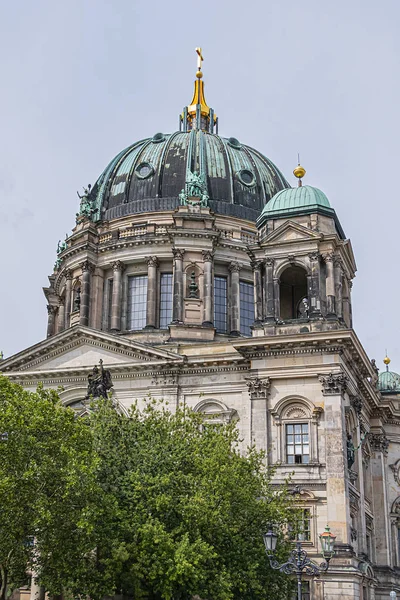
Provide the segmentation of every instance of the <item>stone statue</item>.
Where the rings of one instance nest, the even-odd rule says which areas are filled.
[[[350,470],[353,465],[355,461],[355,453],[356,447],[355,449],[353,442],[352,437],[349,433],[347,436],[347,459],[348,469]]]
[[[181,205],[188,205],[186,204],[195,205],[208,206],[209,194],[208,196],[205,177],[201,174],[195,171],[195,172],[188,171],[187,177],[185,185],[185,189],[180,192],[179,197]],[[200,199],[200,202],[193,202],[192,198]]]
[[[88,376],[88,386],[86,400],[90,397],[97,398],[107,398],[108,391],[113,387],[110,371],[103,368],[103,362],[101,358],[99,362],[99,367],[95,366],[92,371]]]
[[[80,310],[81,298],[81,293],[80,288],[77,288],[75,292],[75,295],[73,305],[73,312],[78,311]]]
[[[82,216],[92,220],[93,215],[99,210],[96,208],[94,208],[94,201],[90,198],[91,190],[91,184],[88,184],[87,188],[83,188],[84,192],[81,196],[78,191],[77,194],[81,201],[80,204],[80,209],[76,216],[78,220],[78,218]]]
[[[198,298],[198,294],[199,288],[197,283],[196,282],[196,276],[195,271],[192,271],[191,276],[191,280],[189,286],[189,298]]]
[[[299,302],[298,309],[298,317],[301,318],[308,318],[309,314],[309,306],[308,299],[309,298],[305,297]]]

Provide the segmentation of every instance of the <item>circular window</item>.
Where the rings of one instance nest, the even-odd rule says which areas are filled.
[[[241,149],[241,145],[239,141],[235,138],[234,137],[230,137],[228,140],[228,145],[230,145],[232,147],[237,149]]]
[[[255,176],[250,170],[244,169],[237,173],[238,178],[241,183],[247,186],[253,186],[255,183]]]
[[[140,164],[136,167],[136,174],[139,179],[144,179],[148,178],[154,174],[154,167],[149,163],[145,162]]]
[[[161,142],[165,140],[165,137],[163,133],[159,132],[160,133],[156,133],[152,138],[152,142],[154,143],[158,143]]]

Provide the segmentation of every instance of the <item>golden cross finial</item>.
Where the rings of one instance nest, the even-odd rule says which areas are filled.
[[[198,70],[196,75],[197,75],[198,78],[200,76],[197,74],[201,73],[202,65],[202,63],[204,60],[202,53],[202,49],[199,47],[198,47],[195,49],[197,54],[198,54],[197,67]]]

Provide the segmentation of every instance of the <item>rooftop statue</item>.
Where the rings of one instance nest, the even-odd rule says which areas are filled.
[[[92,219],[95,213],[98,212],[98,208],[94,208],[94,201],[90,198],[91,188],[91,184],[88,184],[87,188],[83,188],[84,192],[81,196],[78,191],[77,194],[81,201],[80,204],[80,208],[79,213],[76,214],[77,219],[82,216],[87,218]]]
[[[197,172],[188,171],[185,187],[179,195],[182,205],[192,204],[199,204],[198,202],[195,202],[191,199],[196,198],[200,199],[200,205],[203,206],[208,206],[209,194],[208,196],[206,183],[204,175]]]
[[[110,371],[103,368],[103,361],[104,360],[100,359],[99,364],[101,366],[95,366],[92,371],[88,376],[88,386],[86,400],[90,397],[97,398],[107,398],[108,392],[113,386]]]

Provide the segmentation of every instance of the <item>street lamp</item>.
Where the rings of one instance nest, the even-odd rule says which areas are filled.
[[[336,538],[330,531],[329,527],[326,527],[325,531],[319,536],[322,549],[322,554],[325,560],[319,565],[308,558],[307,553],[301,548],[301,542],[296,542],[296,546],[292,551],[289,559],[286,563],[280,564],[274,558],[278,537],[271,528],[267,533],[263,535],[266,551],[271,567],[284,573],[290,575],[297,575],[297,599],[302,600],[302,576],[303,572],[309,575],[317,575],[328,570],[330,560],[334,554],[334,542]]]
[[[396,600],[397,596],[396,592],[395,591],[391,591],[390,594],[390,600]]]

